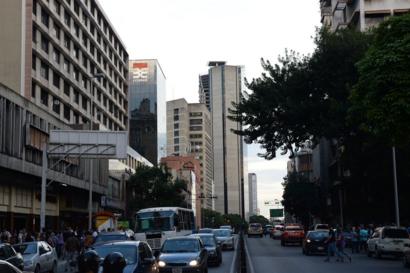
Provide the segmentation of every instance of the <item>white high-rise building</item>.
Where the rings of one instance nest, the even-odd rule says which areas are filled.
[[[238,103],[242,90],[242,67],[227,65],[223,62],[209,62],[209,108],[211,111],[213,142],[214,162],[214,173],[215,193],[218,197],[215,200],[215,210],[221,213],[226,214],[230,213],[244,215],[244,200],[243,195],[244,183],[243,138],[233,133],[232,129],[237,130],[241,129],[241,124],[228,119],[229,113],[228,109],[233,107],[232,102]],[[208,96],[200,96],[205,99]]]
[[[250,173],[248,174],[249,188],[249,216],[256,215],[260,214],[259,213],[257,202],[258,202],[257,197],[257,177],[255,173]]]

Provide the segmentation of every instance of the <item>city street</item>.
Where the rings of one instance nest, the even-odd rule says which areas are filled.
[[[334,257],[330,263],[324,263],[325,256],[303,256],[300,246],[294,246],[280,247],[280,241],[272,239],[268,238],[246,238],[246,242],[251,258],[253,267],[256,273],[262,273],[266,272],[275,273],[330,273],[361,273],[365,272],[378,273],[393,273],[409,272],[409,270],[404,268],[401,261],[392,259],[385,258],[381,260],[370,258],[363,254],[355,254],[352,258],[352,263],[337,263]]]
[[[233,257],[235,253],[237,250],[236,248],[235,251],[230,251],[230,250],[221,252],[223,253],[223,261],[221,265],[217,267],[215,266],[210,266],[208,270],[209,273],[229,273],[231,269],[232,265]]]

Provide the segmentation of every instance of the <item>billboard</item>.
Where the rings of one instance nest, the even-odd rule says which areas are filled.
[[[280,209],[270,209],[270,217],[273,218],[283,217],[284,216],[283,214],[283,210],[282,208]]]
[[[125,159],[127,158],[128,131],[97,131],[75,130],[51,130],[50,133],[48,156],[53,157],[69,156],[73,157],[92,158]]]

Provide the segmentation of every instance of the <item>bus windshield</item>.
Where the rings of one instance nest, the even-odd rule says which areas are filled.
[[[169,231],[173,229],[173,226],[171,222],[175,213],[172,211],[157,211],[153,212],[149,212],[137,213],[137,225],[136,232],[159,231]]]

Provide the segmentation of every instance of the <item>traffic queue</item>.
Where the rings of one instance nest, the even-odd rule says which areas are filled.
[[[364,253],[369,257],[373,257],[377,259],[384,257],[392,257],[403,261],[404,266],[410,268],[410,237],[408,229],[391,225],[392,226],[381,226],[376,228],[360,226],[351,228],[347,230],[339,227],[334,228],[327,224],[316,224],[307,230],[301,225],[296,223],[278,224],[274,226],[268,224],[263,228],[258,224],[250,223],[248,231],[248,237],[264,234],[275,240],[279,240],[282,247],[293,245],[301,246],[303,255],[316,255],[321,254],[327,256],[325,262],[330,261],[331,257],[335,257],[336,261],[342,262],[346,261],[351,262],[352,256],[347,253],[346,249],[349,249],[352,254],[357,253]]]

